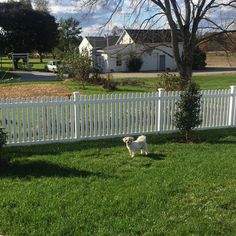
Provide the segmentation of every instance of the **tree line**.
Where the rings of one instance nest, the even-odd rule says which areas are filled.
[[[60,57],[63,53],[81,42],[81,29],[79,21],[73,18],[63,19],[57,21],[55,17],[50,14],[47,1],[43,0],[34,0],[34,9],[30,0],[22,0],[19,2],[12,1],[0,3],[0,52],[3,56],[9,53],[26,53],[37,52],[42,63],[44,53],[50,52]]]

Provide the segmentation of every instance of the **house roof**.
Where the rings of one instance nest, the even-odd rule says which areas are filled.
[[[167,42],[171,42],[171,30],[167,29],[155,30],[147,29],[149,30],[135,29],[126,29],[125,31],[127,32],[132,39],[134,43],[144,44],[147,43],[156,43]]]
[[[99,51],[105,52],[110,51],[114,51],[112,50],[117,51],[122,50],[128,47],[128,45],[124,44],[117,44],[119,45],[114,45],[107,47],[105,47]]]
[[[101,49],[107,47],[108,44],[110,46],[115,45],[119,38],[119,36],[108,36],[108,38],[106,37],[100,37],[88,36],[90,37],[86,37],[89,42],[93,47],[97,49]]]

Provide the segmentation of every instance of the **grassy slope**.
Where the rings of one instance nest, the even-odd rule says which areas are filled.
[[[128,152],[120,139],[83,142],[68,144],[60,144],[13,148],[7,148],[8,155],[14,158],[12,167],[0,172],[0,208],[1,216],[0,233],[7,235],[163,235],[236,235],[236,170],[236,144],[236,129],[226,130],[198,132],[202,142],[197,144],[186,144],[169,141],[174,137],[169,135],[148,136],[149,149],[150,153],[148,157],[137,155],[134,160],[128,156]]]

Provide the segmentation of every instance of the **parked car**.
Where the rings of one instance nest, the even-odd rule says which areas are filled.
[[[45,65],[45,69],[48,71],[54,72],[55,74],[58,70],[58,66],[62,64],[62,62],[60,61],[50,61]]]

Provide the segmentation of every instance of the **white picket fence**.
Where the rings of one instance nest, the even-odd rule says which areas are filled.
[[[80,96],[80,93],[74,93],[70,98],[66,97],[24,99],[26,100],[14,99],[0,100],[0,127],[4,128],[8,136],[8,145],[18,145],[29,144],[73,141],[87,139],[98,139],[110,137],[151,133],[164,133],[177,131],[173,122],[176,109],[176,103],[179,98],[179,92],[166,92],[162,89],[155,93],[151,93],[108,95]],[[236,126],[236,86],[231,86],[231,89],[221,90],[214,90],[202,91],[202,98],[201,115],[203,122],[197,129],[219,128]]]

